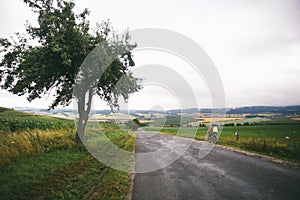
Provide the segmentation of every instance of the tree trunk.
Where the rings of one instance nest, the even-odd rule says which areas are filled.
[[[82,116],[80,116],[80,117],[77,124],[76,136],[75,141],[77,144],[81,144],[84,140],[84,136],[86,124],[88,119],[88,117]]]
[[[92,96],[92,92],[90,89],[88,92],[87,103],[85,103],[85,95],[82,95],[84,96],[78,98],[78,105],[79,119],[77,125],[76,136],[75,141],[78,145],[79,144],[83,143],[84,139],[85,130],[91,108]],[[85,94],[87,93],[86,91]]]

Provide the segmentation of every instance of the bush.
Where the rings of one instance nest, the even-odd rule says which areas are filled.
[[[129,120],[126,124],[126,125],[129,129],[136,130],[139,126],[137,121],[139,121],[135,119],[133,120]]]

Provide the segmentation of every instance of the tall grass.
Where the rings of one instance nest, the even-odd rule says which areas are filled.
[[[5,165],[19,158],[40,155],[53,149],[67,149],[72,147],[74,143],[75,133],[75,126],[74,121],[70,120],[49,117],[45,116],[35,115],[0,107],[0,167]]]
[[[74,144],[75,130],[28,130],[26,131],[20,131],[7,134],[0,134],[0,152],[1,150],[0,159],[0,167],[5,165],[12,161],[17,160],[15,159],[22,158],[32,156],[40,155],[44,153],[53,149],[67,149],[71,148]]]
[[[282,158],[287,159],[298,161],[300,161],[300,140],[298,139],[293,139],[288,141],[280,140],[272,138],[242,138],[237,141],[233,138],[229,137],[224,137],[224,138],[219,139],[218,144],[228,146],[236,147],[242,149],[267,155],[274,156]]]
[[[6,134],[5,139],[6,148],[11,149],[5,155],[16,155],[12,152],[16,151],[20,155],[25,156],[23,159],[19,157],[16,161],[6,165],[0,171],[0,195],[1,199],[98,199],[127,199],[128,192],[131,184],[131,177],[130,173],[119,171],[104,165],[90,155],[83,147],[66,149],[73,145],[74,137],[76,135],[66,130],[52,131],[47,131],[35,130],[19,133],[14,133]],[[120,148],[130,152],[134,152],[135,139],[134,134],[123,131],[113,124],[102,124],[101,127],[107,137]],[[87,132],[87,142],[96,142],[97,145],[104,145],[97,135],[96,127],[100,125],[95,123],[88,128],[95,128],[95,132]],[[128,167],[132,167],[132,160],[127,160],[125,164]],[[33,154],[42,153],[38,156],[31,156]],[[21,145],[24,148],[18,149]],[[26,157],[25,155],[29,155],[31,157]]]

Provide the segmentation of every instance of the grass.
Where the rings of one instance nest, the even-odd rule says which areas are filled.
[[[73,151],[58,150],[47,153],[42,156],[34,157],[26,159],[21,159],[2,169],[0,173],[0,181],[1,187],[0,191],[1,199],[5,200],[6,199],[126,199],[130,185],[130,178],[128,173],[115,170],[108,167],[100,163],[87,152],[78,149]]]
[[[116,124],[109,124],[101,123],[100,125],[101,129],[95,127],[91,126],[86,130],[84,143],[85,145],[93,155],[104,163],[117,169],[123,171],[127,171],[132,166],[135,141],[135,133],[133,132],[121,130]]]
[[[43,154],[44,153],[50,151],[54,149],[69,149],[74,146],[75,130],[27,130],[25,131],[20,131],[12,133],[6,134],[0,134],[0,148],[1,152],[0,157],[0,167],[5,165],[20,158],[30,157]]]
[[[37,128],[33,129],[22,128],[21,130],[6,132],[0,131],[0,193],[1,199],[105,199],[126,199],[131,183],[130,173],[116,170],[109,167],[101,163],[96,159],[81,145],[74,144],[75,134],[75,129],[68,127],[57,129],[50,129],[42,130]],[[101,124],[101,128],[107,138],[115,145],[129,152],[134,152],[135,138],[133,134],[123,131],[113,124]],[[59,119],[37,116],[7,109],[4,109],[0,118],[4,116],[15,120],[41,120],[56,123],[61,121]],[[98,137],[99,131],[99,123],[93,123],[91,128],[95,128],[94,132],[87,133],[86,138],[86,142],[94,143],[101,146],[106,144]],[[123,167],[129,171],[132,166],[132,159],[127,159]],[[68,120],[63,120],[63,122],[68,122]],[[15,116],[9,116],[10,113]]]
[[[32,196],[32,192],[38,189],[45,180],[52,175],[61,168],[69,165],[73,162],[84,157],[86,153],[84,152],[76,151],[57,150],[45,154],[40,156],[33,157],[20,159],[2,168],[0,172],[0,181],[1,187],[0,194],[2,199],[19,199],[26,198],[26,196]]]
[[[263,154],[293,161],[300,162],[300,125],[292,125],[268,125],[254,126],[232,127],[228,127],[224,128],[220,138],[218,144],[222,145],[231,146],[250,151],[257,152]],[[234,134],[235,130],[239,130],[239,140],[236,142]],[[286,139],[287,136],[290,139]]]
[[[50,151],[54,149],[70,149],[74,145],[75,135],[74,121],[48,117],[42,116],[37,116],[30,114],[0,107],[0,148],[1,153],[0,156],[0,168],[5,165],[20,158],[30,157],[40,155],[46,152]],[[11,124],[2,125],[1,122],[4,122],[5,120],[10,122]],[[26,126],[30,124],[36,124],[32,126]],[[43,126],[48,124],[50,126]]]
[[[293,161],[300,162],[300,125],[297,124],[285,125],[264,125],[250,126],[228,127],[224,127],[222,132],[217,143],[221,145],[234,147],[250,151],[259,153],[284,159]],[[166,127],[162,128],[154,127],[145,127],[142,129],[149,130],[158,131],[166,134],[173,135],[181,136],[182,137],[193,138],[197,140],[204,140],[207,136],[207,128],[199,127],[195,135],[195,129],[189,127],[185,127],[181,128],[182,131],[178,135],[178,128],[174,127]],[[234,134],[237,129],[239,132],[239,139],[237,142]],[[287,136],[290,139],[286,139]]]

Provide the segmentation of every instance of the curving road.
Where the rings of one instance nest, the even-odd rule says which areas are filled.
[[[273,200],[292,199],[300,199],[300,170],[287,167],[255,157],[233,152],[219,147],[214,147],[212,151],[203,159],[199,158],[199,149],[203,143],[194,141],[183,155],[170,165],[158,170],[146,173],[135,173],[132,197],[133,200],[144,200],[151,199],[155,200],[180,199],[228,199],[232,200],[251,199],[269,199]],[[170,149],[164,153],[174,156],[178,151],[170,146],[174,137],[151,132],[139,131],[136,143],[136,153],[145,153],[154,152],[162,148]],[[164,155],[160,156],[153,156],[146,162],[141,157],[135,156],[135,170],[139,172],[142,169],[154,163],[163,163],[165,159]],[[176,137],[180,143],[185,144],[188,139],[180,139]]]

